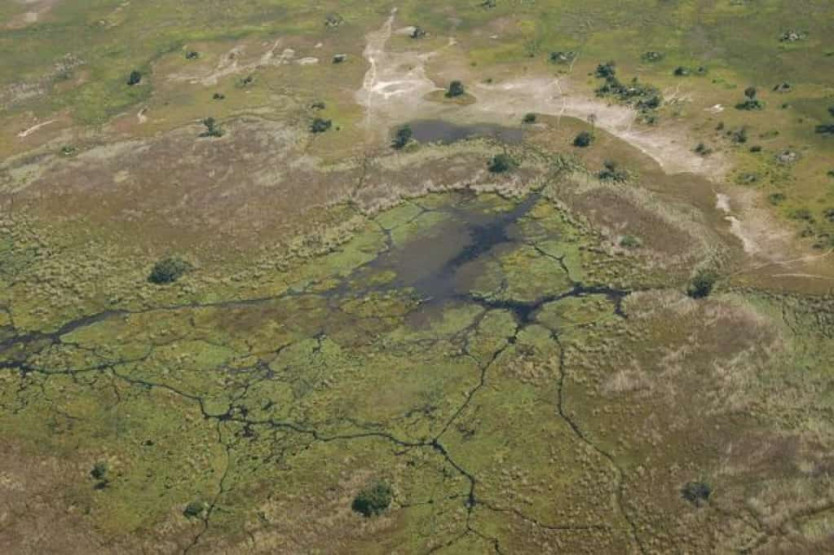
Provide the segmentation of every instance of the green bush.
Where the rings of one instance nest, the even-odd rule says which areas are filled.
[[[573,141],[573,145],[577,147],[583,148],[587,147],[591,145],[594,139],[593,134],[587,131],[583,131],[576,135]]]
[[[148,278],[149,282],[159,285],[168,284],[175,282],[186,273],[193,268],[189,263],[178,257],[170,257],[159,261],[155,264]]]
[[[393,499],[393,491],[391,487],[382,482],[376,482],[361,490],[354,499],[351,506],[352,510],[366,517],[376,516],[384,512],[390,505]]]
[[[90,473],[91,477],[97,480],[101,480],[105,478],[107,474],[108,470],[108,466],[106,462],[100,461],[95,463]]]
[[[687,290],[687,295],[694,299],[698,299],[708,297],[712,292],[718,277],[714,271],[710,270],[699,270],[692,279],[689,284]]]
[[[408,145],[411,140],[413,136],[413,132],[412,128],[408,125],[404,125],[397,130],[395,134],[394,138],[392,142],[392,147],[398,150],[403,148]]]
[[[535,123],[537,119],[537,115],[534,113],[528,113],[524,115],[522,119],[522,123],[527,124],[531,124]]]

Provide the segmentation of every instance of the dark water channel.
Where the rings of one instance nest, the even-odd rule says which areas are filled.
[[[620,303],[629,292],[597,286],[588,286],[574,282],[571,288],[557,294],[549,294],[533,301],[502,300],[481,297],[473,292],[475,282],[487,270],[486,261],[519,246],[526,241],[518,224],[538,202],[545,202],[536,194],[531,195],[508,210],[497,211],[488,209],[474,194],[452,193],[449,203],[433,210],[443,212],[449,217],[425,230],[421,235],[379,257],[372,265],[375,270],[392,270],[398,275],[393,285],[397,288],[410,288],[430,307],[450,301],[472,302],[488,308],[506,309],[513,312],[520,324],[532,321],[535,314],[544,304],[564,298],[592,295],[605,295],[612,302],[615,313],[624,317]]]

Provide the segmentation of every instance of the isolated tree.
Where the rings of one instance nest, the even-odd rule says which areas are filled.
[[[213,117],[207,117],[202,122],[205,127],[205,131],[200,134],[200,137],[211,137],[218,138],[223,136],[224,132]]]
[[[538,116],[534,113],[526,113],[522,119],[522,123],[528,124],[532,124],[536,122]]]
[[[587,131],[583,131],[576,135],[573,141],[573,145],[577,147],[584,148],[590,146],[594,139],[593,134]]]
[[[517,166],[517,162],[506,153],[502,153],[494,156],[488,163],[488,170],[493,173],[504,173],[513,169]]]
[[[332,121],[321,118],[315,118],[311,124],[310,129],[311,133],[322,133],[328,131],[332,126]]]
[[[757,88],[750,86],[745,89],[744,92],[745,100],[742,102],[736,105],[736,108],[742,110],[761,110],[764,105],[757,97]]]
[[[206,503],[200,500],[196,500],[187,504],[183,511],[183,515],[190,519],[199,517],[206,509]]]
[[[159,285],[169,284],[175,282],[186,273],[192,269],[192,266],[184,260],[178,257],[168,257],[157,262],[154,266],[148,278],[149,282]]]
[[[142,79],[142,75],[138,70],[133,70],[129,75],[127,82],[127,85],[132,86],[136,85],[140,83]]]
[[[692,481],[684,485],[681,489],[681,494],[684,499],[696,506],[700,506],[708,500],[712,492],[710,485],[701,481]]]
[[[449,85],[446,95],[447,97],[452,98],[461,96],[465,94],[465,90],[464,86],[461,81],[457,80],[453,80]]]
[[[393,491],[391,487],[383,482],[378,481],[371,484],[362,489],[356,496],[353,501],[351,506],[352,510],[366,517],[376,516],[384,512],[390,505],[393,499]]]
[[[398,150],[404,148],[411,141],[413,136],[413,132],[412,128],[408,125],[404,125],[396,131],[392,144],[392,147]]]
[[[687,289],[687,295],[694,299],[704,298],[710,295],[715,285],[718,276],[714,271],[703,269],[697,272],[690,282]]]

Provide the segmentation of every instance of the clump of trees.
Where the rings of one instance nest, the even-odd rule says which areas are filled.
[[[461,81],[457,80],[453,80],[450,84],[445,95],[449,98],[453,98],[461,96],[465,93],[465,88]]]
[[[617,162],[610,160],[603,161],[603,167],[597,174],[598,179],[605,181],[624,182],[628,180],[630,176],[626,169],[621,168]]]
[[[169,284],[175,282],[192,269],[191,264],[179,257],[168,257],[157,262],[154,266],[148,278],[149,282],[159,285]]]
[[[392,147],[397,150],[401,149],[408,145],[411,141],[413,137],[413,132],[412,128],[408,125],[404,125],[395,132],[394,138],[392,142]]]
[[[506,173],[516,168],[518,164],[512,157],[505,153],[501,153],[492,157],[488,163],[488,170],[492,173]]]
[[[393,489],[387,484],[380,481],[376,481],[359,491],[353,501],[351,506],[352,510],[367,518],[381,514],[389,507],[393,499]]]
[[[628,84],[621,82],[616,75],[616,64],[612,60],[598,65],[595,71],[595,76],[605,80],[604,84],[596,89],[597,96],[604,97],[612,97],[623,103],[636,107],[644,117],[644,121],[652,123],[657,120],[656,110],[662,105],[663,100],[661,92],[656,87],[640,83],[636,77]]]
[[[207,137],[218,138],[224,136],[224,131],[213,117],[208,117],[203,120],[202,123],[206,129],[200,134],[200,137]]]
[[[127,82],[127,86],[134,86],[140,83],[142,79],[142,73],[137,70],[133,70],[129,75]]]
[[[584,148],[590,146],[595,139],[594,135],[588,131],[582,131],[576,135],[573,141],[573,145],[577,147]]]
[[[737,104],[736,108],[740,110],[761,110],[764,108],[764,104],[757,98],[757,89],[751,86],[746,88],[744,92],[745,100]]]
[[[310,131],[315,134],[327,132],[332,126],[332,120],[325,119],[316,117],[318,118],[314,118],[310,126]]]
[[[699,507],[708,501],[712,491],[711,486],[705,482],[699,481],[692,481],[685,484],[681,489],[681,496],[686,500],[694,505]]]
[[[821,124],[817,125],[815,129],[816,133],[826,135],[834,135],[834,124]]]
[[[576,59],[577,55],[576,51],[554,51],[549,53],[549,62],[556,64],[568,64],[572,62]]]
[[[712,293],[718,278],[717,272],[707,269],[702,269],[697,271],[691,280],[687,288],[687,295],[694,299],[699,299],[707,297]]]

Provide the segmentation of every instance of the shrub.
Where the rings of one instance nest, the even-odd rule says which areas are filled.
[[[139,71],[135,70],[130,73],[127,81],[127,85],[132,86],[136,85],[140,83],[142,79],[142,75]]]
[[[641,58],[644,62],[648,62],[652,63],[661,61],[665,55],[663,53],[655,51],[648,51],[642,54]]]
[[[321,118],[315,118],[312,122],[310,126],[310,131],[317,134],[327,132],[332,126],[332,121]]]
[[[527,124],[531,124],[535,123],[537,119],[537,115],[534,113],[528,113],[524,115],[522,119],[522,123]]]
[[[631,235],[625,235],[620,239],[619,244],[622,247],[630,249],[638,248],[643,245],[640,239]]]
[[[573,145],[577,147],[584,148],[590,146],[594,140],[593,134],[587,131],[583,131],[576,135],[573,141]]]
[[[101,480],[105,478],[109,469],[107,463],[102,461],[100,461],[95,463],[90,472],[91,477],[97,480]]]
[[[712,492],[710,487],[706,482],[694,481],[686,483],[681,489],[681,494],[684,499],[696,506],[700,506],[708,500]]]
[[[212,100],[223,100],[226,98],[225,95],[226,94],[218,93],[214,93],[212,98],[214,99]]]
[[[426,31],[419,26],[415,26],[413,30],[409,36],[413,39],[420,39],[426,37],[427,33]]]
[[[748,99],[735,105],[736,109],[749,111],[760,110],[764,109],[764,104],[760,100],[756,99]]]
[[[816,133],[826,135],[834,135],[834,124],[820,124],[822,125],[817,125],[815,129]]]
[[[595,71],[595,76],[599,78],[607,79],[616,77],[616,65],[614,61],[610,61],[608,62],[599,64]]]
[[[175,282],[186,273],[193,268],[189,263],[178,257],[169,257],[157,262],[154,266],[148,278],[149,282],[159,285],[167,284]]]
[[[768,200],[771,204],[775,206],[780,204],[786,200],[786,195],[783,193],[776,192],[778,193],[773,193],[768,196]]]
[[[206,509],[206,503],[202,501],[197,500],[191,502],[187,504],[183,511],[183,515],[188,518],[196,518],[200,516]]]
[[[731,139],[734,143],[741,144],[746,143],[748,138],[747,134],[747,130],[744,126],[735,130],[730,133]]]
[[[682,66],[678,66],[678,67],[674,69],[673,74],[675,76],[686,76],[690,75],[691,71],[687,68]]]
[[[408,125],[404,125],[396,131],[392,145],[393,148],[398,150],[404,148],[411,140],[413,136],[412,128]]]
[[[493,173],[505,173],[517,167],[517,162],[507,154],[503,153],[494,156],[488,163],[488,170]]]
[[[701,142],[694,148],[694,152],[702,156],[707,156],[712,153],[712,149],[710,148],[702,142]]]
[[[393,491],[390,486],[382,482],[376,482],[360,490],[354,499],[351,506],[352,510],[360,514],[365,517],[370,517],[378,515],[384,512],[390,505],[393,499]]]
[[[830,208],[828,208],[824,210],[823,214],[826,219],[830,222],[834,223],[834,207]]]
[[[453,80],[449,85],[446,95],[448,98],[452,98],[462,96],[465,92],[464,86],[461,81],[457,80]]]
[[[710,295],[715,285],[718,276],[713,270],[701,270],[697,272],[690,282],[687,289],[687,295],[694,299],[704,298]]]
[[[800,208],[795,210],[791,216],[795,219],[809,222],[813,222],[814,220],[813,214],[811,212],[808,208]]]
[[[618,162],[607,160],[603,162],[603,167],[597,174],[597,176],[600,180],[607,181],[623,182],[628,180],[629,176],[627,171],[619,167]]]
[[[198,59],[199,57],[199,52],[191,50],[186,52],[185,57],[187,60],[191,60]]]

